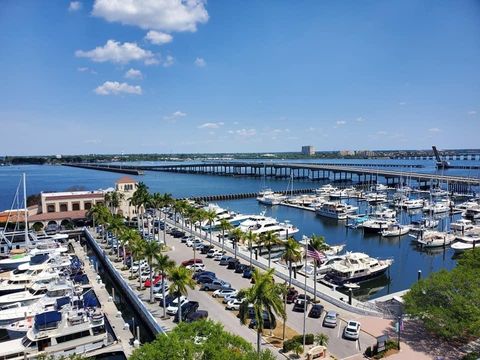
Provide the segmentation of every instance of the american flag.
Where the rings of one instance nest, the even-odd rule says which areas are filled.
[[[311,257],[315,259],[321,263],[325,262],[327,259],[326,255],[322,252],[318,251],[309,244],[308,245],[307,252],[307,256]]]

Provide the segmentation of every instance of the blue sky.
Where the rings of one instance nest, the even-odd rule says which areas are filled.
[[[320,150],[361,149],[423,149],[435,144],[440,148],[480,148],[480,2],[475,0],[309,1],[264,0],[260,1],[140,0],[51,1],[3,0],[0,4],[0,124],[1,130],[0,155],[104,153],[250,152],[299,151],[301,145],[313,145]]]

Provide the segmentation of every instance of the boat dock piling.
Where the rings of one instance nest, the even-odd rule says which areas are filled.
[[[133,346],[129,343],[133,336],[129,328],[125,323],[118,310],[114,302],[114,298],[109,295],[103,283],[96,280],[98,275],[94,267],[90,262],[85,251],[77,241],[70,241],[76,254],[85,264],[84,271],[89,279],[96,296],[101,306],[101,308],[109,322],[114,333],[115,337],[118,342],[116,346],[112,348],[111,352],[118,351],[123,351],[123,352],[127,358],[133,353]]]

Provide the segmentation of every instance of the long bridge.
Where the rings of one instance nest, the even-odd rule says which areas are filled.
[[[76,164],[76,166],[107,171],[136,171],[140,173],[144,171],[156,171],[195,174],[201,174],[231,176],[236,176],[303,179],[314,181],[352,182],[361,184],[378,182],[380,178],[384,178],[387,185],[394,186],[408,183],[415,181],[422,188],[427,188],[433,185],[448,184],[448,190],[461,193],[472,192],[472,188],[480,187],[480,178],[430,173],[413,172],[410,168],[404,170],[377,168],[369,168],[361,164],[348,165],[344,164],[306,163],[236,162],[217,161],[219,162],[184,163],[176,164],[136,166],[132,165],[123,165]],[[398,164],[398,167],[409,166]]]

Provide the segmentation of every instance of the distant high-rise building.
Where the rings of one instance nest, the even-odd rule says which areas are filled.
[[[315,149],[314,147],[309,145],[310,146],[302,146],[302,151],[301,149],[302,154],[310,156],[315,155]]]

